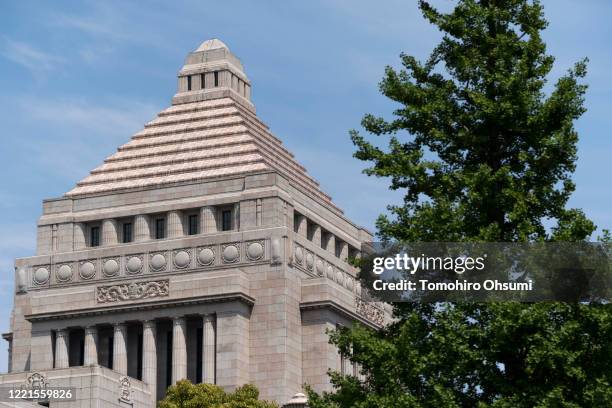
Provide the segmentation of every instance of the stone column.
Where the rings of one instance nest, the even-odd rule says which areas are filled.
[[[179,211],[171,211],[168,213],[167,222],[168,223],[167,230],[167,238],[175,238],[180,237],[184,235],[182,217]]]
[[[107,246],[116,245],[118,242],[118,237],[117,224],[116,220],[112,219],[107,219],[102,222],[102,245]]]
[[[177,317],[173,319],[172,369],[172,384],[174,384],[178,381],[187,377],[187,359],[185,335],[186,329],[186,321],[184,317]]]
[[[326,242],[322,243],[324,244],[324,249],[325,249],[330,253],[334,255],[335,255],[335,235],[329,232],[326,235]]]
[[[215,315],[210,314],[203,317],[203,340],[202,344],[203,348],[202,355],[203,359],[202,364],[202,382],[213,384],[215,383],[216,357],[216,350]]]
[[[114,325],[113,352],[113,360],[112,369],[120,374],[127,375],[127,352],[126,348],[127,332],[127,326],[123,323],[119,323]]]
[[[98,330],[96,326],[90,326],[85,328],[84,353],[84,366],[97,365],[98,363]]]
[[[295,230],[299,235],[303,237],[307,237],[307,221],[306,217],[300,214],[297,214],[295,218],[296,225],[294,226]]]
[[[69,344],[69,331],[66,329],[61,329],[56,332],[56,340],[55,363],[55,368],[69,368],[69,354],[68,350]]]
[[[237,203],[233,205],[233,221],[232,230],[237,231],[241,230],[240,229],[240,205],[241,204]]]
[[[151,237],[149,221],[149,217],[146,215],[136,215],[134,223],[134,242],[141,242],[150,240]]]
[[[156,400],[157,388],[157,362],[156,339],[156,324],[154,320],[143,321],[143,345],[142,360],[143,358],[142,367],[142,381],[148,384],[151,392],[151,397],[154,404]]]
[[[211,206],[206,206],[201,209],[200,219],[201,231],[203,233],[211,233],[218,232],[217,224],[216,219],[216,211],[215,207]]]
[[[338,257],[339,258],[344,261],[346,261],[348,257],[348,245],[347,243],[342,241],[338,241],[339,250]]]
[[[311,239],[313,243],[319,247],[322,247],[321,236],[321,226],[317,224],[312,224],[312,228]]]
[[[86,248],[86,228],[85,224],[81,223],[75,223],[73,229],[73,246],[74,250],[80,250]]]

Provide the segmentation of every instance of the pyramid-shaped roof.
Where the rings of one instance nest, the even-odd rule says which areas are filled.
[[[140,131],[133,135],[130,141],[119,147],[117,152],[105,159],[103,164],[95,168],[70,191],[66,195],[70,197],[159,187],[171,184],[219,179],[235,176],[274,171],[285,177],[298,190],[337,212],[341,212],[331,201],[331,197],[321,191],[318,182],[308,175],[305,169],[259,119],[250,100],[250,85],[240,63],[220,40],[210,40],[188,55],[186,63],[179,73],[179,90],[173,99],[173,105],[161,112]]]

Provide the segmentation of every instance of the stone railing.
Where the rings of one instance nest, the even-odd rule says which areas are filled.
[[[298,238],[294,240],[292,247],[291,261],[294,267],[313,277],[320,277],[324,278],[331,283],[338,286],[352,294],[354,299],[354,312],[378,326],[384,326],[386,319],[386,311],[383,303],[369,300],[364,298],[360,282],[356,277],[357,269],[346,263],[339,260],[331,254],[313,247],[311,243]]]
[[[101,256],[53,263],[35,264],[28,267],[22,267],[17,273],[30,291],[50,287],[59,287],[74,284],[122,279],[133,277],[154,276],[164,274],[179,273],[186,270],[197,270],[229,267],[237,265],[271,261],[270,239],[255,239],[238,242],[231,242],[156,250],[154,247],[147,251],[146,247],[140,246],[141,251],[107,256],[108,252],[101,251]]]

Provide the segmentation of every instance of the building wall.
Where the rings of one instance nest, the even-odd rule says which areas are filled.
[[[340,242],[357,250],[369,233],[355,226],[342,216],[299,191],[277,173],[266,173],[239,178],[95,197],[49,200],[44,203],[44,213],[39,222],[38,255],[16,260],[16,266],[27,274],[27,293],[16,293],[12,331],[12,371],[17,373],[52,366],[53,332],[61,328],[99,324],[98,363],[110,366],[109,344],[112,340],[112,323],[131,322],[128,328],[127,353],[132,356],[138,351],[139,321],[158,318],[156,344],[158,355],[157,398],[163,397],[168,379],[165,370],[168,360],[166,350],[174,316],[187,316],[188,379],[196,380],[197,365],[193,361],[202,314],[216,314],[216,383],[228,390],[252,382],[260,389],[261,397],[285,403],[308,382],[318,391],[329,389],[328,368],[340,369],[337,351],[327,341],[325,330],[356,320],[369,322],[356,311],[355,298],[359,294],[354,270],[329,242]],[[202,233],[196,235],[96,247],[82,247],[83,239],[75,234],[75,226],[142,215],[198,210],[221,205],[235,210],[234,230]],[[162,280],[169,281],[169,293],[162,297],[137,298],[105,303],[96,298],[100,288],[141,283]],[[198,257],[206,247],[214,251],[213,264],[202,264]],[[34,281],[40,268],[47,268],[49,279],[40,285]],[[314,233],[293,224],[295,215],[303,217]],[[105,268],[109,260],[117,261],[118,271],[110,277]],[[85,263],[91,263],[95,270],[94,277],[83,277],[82,272]],[[129,359],[128,375],[138,377],[137,361]],[[164,256],[164,266],[155,270],[152,257],[159,254]],[[188,252],[188,265],[177,265],[178,252]],[[141,269],[130,272],[127,266],[140,258]],[[228,246],[237,252],[237,258],[225,259]],[[70,270],[70,279],[61,279],[67,264]]]

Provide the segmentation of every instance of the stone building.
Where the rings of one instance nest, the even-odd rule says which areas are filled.
[[[169,385],[182,378],[217,384],[229,390],[246,383],[253,383],[261,390],[261,397],[286,404],[307,383],[319,390],[329,389],[328,368],[349,372],[358,371],[329,344],[325,330],[357,321],[376,329],[387,317],[379,306],[359,301],[360,290],[347,257],[358,256],[361,243],[372,239],[369,232],[351,222],[259,118],[251,99],[251,84],[240,62],[220,40],[208,40],[188,56],[178,75],[178,90],[169,106],[62,197],[45,200],[38,224],[36,256],[15,260],[15,293],[10,332],[3,335],[9,345],[9,373],[0,377],[0,386],[27,387],[46,386],[76,386],[76,402],[49,403],[58,407],[153,407]]]

